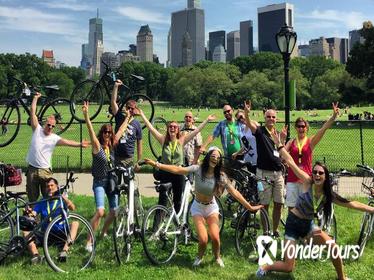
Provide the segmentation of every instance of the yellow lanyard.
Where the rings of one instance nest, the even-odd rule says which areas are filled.
[[[106,158],[108,162],[108,164],[111,168],[111,161],[110,154],[110,150],[107,146],[105,149],[104,147],[104,153],[105,151]]]
[[[265,125],[265,128],[269,134],[271,140],[272,138],[272,133]],[[274,149],[276,149],[276,146],[274,142]],[[274,128],[273,127],[273,129],[274,129]]]
[[[312,196],[313,202],[314,214],[317,214],[317,210],[324,197],[324,195],[322,194],[317,201],[317,203],[314,203],[314,197],[315,199],[313,192],[314,194],[313,187],[314,185],[311,186],[312,190]]]
[[[305,144],[306,144],[307,139],[306,135],[302,141],[301,143],[298,138],[299,137],[296,137],[296,141],[298,149],[298,156],[299,164],[301,164],[302,154],[302,150]]]
[[[51,212],[50,208],[49,201],[47,201],[47,213],[49,216]],[[54,211],[57,205],[57,200],[55,200],[53,205],[52,207],[52,211]],[[52,221],[52,217],[51,218],[50,216],[49,221]]]
[[[175,153],[177,146],[177,144],[178,140],[176,140],[172,142],[169,142],[169,146],[171,154],[171,163],[173,163],[173,161]]]

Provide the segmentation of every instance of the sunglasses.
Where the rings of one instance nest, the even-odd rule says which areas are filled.
[[[189,118],[192,119],[192,116],[185,116],[185,118]]]
[[[322,171],[313,170],[313,174],[315,175],[319,174],[317,175],[324,175],[325,173],[326,172]]]
[[[276,119],[276,116],[266,116],[266,118],[271,119]]]
[[[135,110],[137,108],[135,107],[126,107],[127,110]]]
[[[231,112],[231,108],[230,110],[223,111],[224,114],[227,114]]]
[[[303,125],[297,125],[297,128],[305,128],[307,126]]]
[[[46,125],[50,128],[54,128],[55,126],[56,125],[48,124]]]
[[[112,134],[112,131],[108,130],[106,130],[102,132],[104,133],[102,134]]]
[[[169,125],[169,130],[171,128],[175,128],[175,129],[179,127],[176,125]]]

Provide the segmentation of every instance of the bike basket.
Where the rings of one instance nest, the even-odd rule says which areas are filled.
[[[2,176],[3,176],[2,180],[3,184],[3,186],[13,186],[20,185],[22,182],[22,170],[20,169],[18,169],[11,165],[3,165],[2,170],[4,171]]]

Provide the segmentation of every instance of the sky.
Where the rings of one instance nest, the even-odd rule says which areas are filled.
[[[170,25],[171,13],[187,7],[187,0],[18,0],[0,0],[0,53],[13,53],[20,54],[28,52],[40,57],[43,49],[52,49],[56,60],[63,62],[70,66],[79,66],[81,57],[81,45],[88,42],[89,19],[95,17],[99,8],[99,17],[103,19],[104,51],[116,52],[120,50],[127,50],[129,44],[136,44],[136,36],[141,25],[148,24],[153,34],[154,53],[158,55],[162,64],[167,60],[167,36]],[[347,0],[295,0],[287,3],[294,4],[294,28],[298,36],[298,44],[305,44],[311,39],[323,37],[341,37],[348,38],[348,31],[362,27],[362,22],[368,20],[374,21],[374,0],[361,0],[357,1]],[[239,30],[239,21],[253,20],[254,26],[254,45],[257,46],[257,8],[272,4],[279,4],[285,1],[251,0],[201,0],[201,6],[205,12],[205,40],[208,41],[208,33],[212,31],[223,30],[227,31]]]

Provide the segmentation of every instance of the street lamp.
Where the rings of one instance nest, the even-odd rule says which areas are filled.
[[[290,137],[290,111],[289,88],[289,66],[290,56],[295,46],[297,37],[297,33],[293,31],[293,27],[289,26],[285,23],[280,29],[276,36],[275,35],[278,48],[283,57],[284,65],[284,77],[285,99],[285,120],[287,127],[287,142]]]

